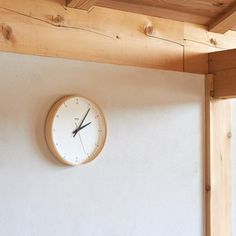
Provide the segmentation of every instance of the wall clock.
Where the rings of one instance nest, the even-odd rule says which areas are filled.
[[[66,96],[57,101],[51,108],[46,119],[45,134],[47,143],[50,150],[59,160],[65,164],[74,166],[75,165],[83,164],[91,161],[95,159],[101,151],[104,145],[106,137],[106,122],[103,114],[100,108],[92,100],[79,96]]]

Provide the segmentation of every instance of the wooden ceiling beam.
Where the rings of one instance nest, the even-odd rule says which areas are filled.
[[[145,67],[196,73],[208,73],[208,53],[214,51],[225,49],[236,48],[236,44],[235,39],[236,35],[236,31],[231,31],[224,35],[207,32],[207,26],[181,22],[160,18],[130,13],[99,7],[95,7],[88,13],[87,11],[66,7],[61,4],[61,0],[50,1],[46,0],[40,0],[36,1],[28,0],[17,0],[13,1],[5,0],[0,0],[0,51],[67,58],[88,61]]]
[[[236,26],[236,5],[232,6],[227,12],[216,19],[211,23],[210,23],[209,27],[209,31],[212,32],[217,33],[221,33],[221,34],[225,33]]]
[[[216,72],[213,77],[213,82],[214,80],[213,86],[214,84],[213,96],[216,98],[236,98],[236,67],[235,69],[231,69],[229,70]]]

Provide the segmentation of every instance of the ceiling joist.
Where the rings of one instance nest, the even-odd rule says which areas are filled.
[[[209,26],[209,31],[217,33],[224,33],[228,31],[236,26],[236,6],[232,7],[226,12],[226,13],[222,15],[212,22]]]
[[[137,13],[151,16],[162,17],[162,18],[175,20],[200,24],[208,26],[212,32],[220,33],[224,33],[230,29],[234,28],[236,25],[236,16],[235,11],[236,9],[234,0],[221,0],[220,2],[216,1],[190,0],[192,1],[178,0],[157,1],[147,0],[126,0],[128,1],[120,0],[67,0],[67,6],[83,10],[89,11],[91,8],[96,6],[114,9],[129,12]]]

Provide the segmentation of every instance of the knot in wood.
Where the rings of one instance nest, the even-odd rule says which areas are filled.
[[[205,189],[208,193],[211,189],[211,186],[210,185],[206,185],[205,188]]]
[[[215,2],[211,4],[214,6],[217,7],[224,7],[224,3],[222,2]]]
[[[60,15],[56,15],[58,16],[52,16],[52,21],[55,23],[60,23],[64,21],[64,18]]]
[[[227,133],[227,138],[230,139],[232,138],[232,132],[231,131]]]
[[[1,26],[2,30],[2,34],[4,38],[8,41],[12,39],[13,37],[13,33],[12,29],[9,25],[5,24],[2,24],[2,28]]]
[[[153,26],[150,24],[144,26],[144,31],[145,35],[150,36],[153,34]]]
[[[215,46],[217,46],[217,41],[215,39],[211,38],[210,41],[211,44]]]

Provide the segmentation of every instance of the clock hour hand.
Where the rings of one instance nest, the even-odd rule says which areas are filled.
[[[75,137],[78,132],[81,128],[82,125],[90,110],[90,108],[89,108],[86,113],[81,122],[78,128],[77,128],[71,133],[75,134],[72,136]],[[87,126],[87,125],[86,124],[86,126]],[[83,128],[84,128],[84,127],[83,126]]]
[[[78,132],[86,127],[92,123],[90,122],[82,126],[78,129],[78,127],[75,131],[71,132],[75,135],[72,136],[75,137]]]

